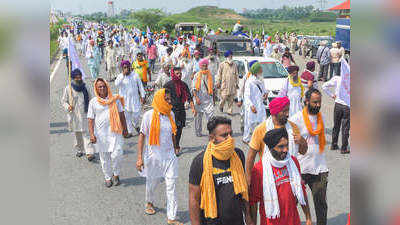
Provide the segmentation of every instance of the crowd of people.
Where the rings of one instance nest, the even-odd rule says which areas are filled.
[[[263,51],[265,56],[275,58],[283,64],[289,75],[278,96],[268,103],[270,117],[265,108],[269,91],[260,78],[263,72],[261,64],[256,60],[249,63],[250,72],[241,79],[231,50],[224,52],[224,60],[219,59],[217,49],[209,49],[205,53],[202,47],[202,37],[186,34],[175,38],[164,32],[142,32],[137,29],[99,23],[85,22],[80,30],[73,24],[61,32],[60,45],[66,58],[71,80],[64,89],[62,102],[71,130],[75,135],[76,157],[86,156],[89,161],[96,159],[94,153],[98,151],[105,182],[105,186],[109,188],[120,184],[123,139],[138,135],[138,143],[136,167],[140,175],[146,177],[146,188],[144,212],[149,215],[156,214],[154,192],[161,180],[165,179],[167,202],[167,224],[182,224],[177,217],[176,183],[178,176],[178,160],[181,153],[181,137],[186,125],[186,111],[190,109],[194,117],[194,134],[198,137],[203,136],[203,116],[205,115],[209,140],[207,148],[194,158],[190,167],[189,180],[189,207],[191,224],[249,225],[257,223],[257,213],[262,224],[300,225],[300,219],[296,204],[300,204],[308,225],[312,225],[306,185],[311,189],[318,225],[327,225],[327,197],[328,169],[325,152],[326,138],[326,118],[321,114],[322,95],[317,84],[314,61],[307,62],[305,71],[299,76],[299,67],[293,59],[295,36],[291,35],[282,55],[278,45],[272,45],[270,36],[265,41]],[[350,120],[350,103],[339,94],[341,88],[340,63],[343,56],[340,49],[325,49],[323,42],[317,54],[321,78],[327,80],[325,64],[332,63],[334,77],[322,85],[322,90],[335,99],[334,122],[331,150],[338,150],[338,135],[342,126],[342,137],[341,154],[349,153],[348,144]],[[235,101],[240,110],[244,125],[243,141],[249,148],[247,155],[235,145],[232,128],[233,109]],[[81,57],[86,59],[91,77],[83,78],[82,68],[71,68],[67,48],[71,43],[75,45]],[[146,86],[154,82],[157,88],[151,101],[151,109],[145,112],[142,107],[146,100]],[[226,108],[227,117],[214,115],[216,105],[222,114]],[[85,81],[93,81],[93,93],[89,93]],[[102,62],[106,65],[107,74],[100,74]],[[307,50],[304,45],[300,48],[303,56]],[[273,38],[281,44],[279,33]],[[118,94],[113,94],[112,81]]]

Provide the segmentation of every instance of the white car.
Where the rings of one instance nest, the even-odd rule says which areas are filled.
[[[235,62],[238,67],[239,73],[239,78],[242,79],[248,73],[249,69],[249,63],[254,60],[256,60],[261,64],[263,71],[262,77],[263,81],[265,88],[269,91],[268,98],[267,102],[263,102],[265,103],[267,112],[267,116],[269,116],[269,109],[268,105],[270,101],[274,98],[278,96],[280,90],[283,86],[287,79],[288,75],[289,75],[287,71],[280,62],[275,59],[271,58],[261,57],[238,56],[233,58],[234,63]]]

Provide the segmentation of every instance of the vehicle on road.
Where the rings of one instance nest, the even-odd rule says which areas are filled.
[[[204,42],[203,46],[206,50],[210,48],[215,49],[219,57],[223,57],[224,52],[228,51],[226,50],[230,50],[233,52],[233,56],[254,56],[254,52],[251,39],[243,37],[236,36],[230,35],[209,35],[205,37],[204,38]],[[203,52],[207,52],[209,51],[205,51]]]
[[[178,37],[184,33],[190,33],[195,34],[195,32],[199,30],[203,30],[206,25],[204,24],[199,23],[195,22],[183,22],[175,25],[175,31]]]

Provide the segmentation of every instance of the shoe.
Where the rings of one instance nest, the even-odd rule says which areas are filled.
[[[202,134],[200,133],[196,133],[197,138],[198,137],[202,137]]]
[[[105,186],[108,188],[110,188],[113,184],[112,180],[106,180],[105,182]]]
[[[243,140],[242,141],[243,143],[247,145],[250,143]]]
[[[139,135],[140,133],[140,129],[141,128],[137,127],[134,129],[136,130]]]
[[[341,150],[341,154],[349,154],[350,152],[350,150],[346,150],[348,149],[344,150]]]
[[[76,157],[82,157],[83,155],[83,153],[78,151],[77,153],[76,151]]]
[[[182,225],[184,224],[176,220],[170,220],[168,219],[167,221],[168,225]]]
[[[154,204],[148,203],[145,208],[145,214],[150,215],[154,215],[156,212],[153,205]]]
[[[331,145],[330,150],[338,150],[339,149],[338,145]]]
[[[126,137],[125,135],[125,138],[129,138],[133,137],[133,135],[129,133]]]
[[[116,186],[117,186],[121,184],[120,179],[119,181],[119,176],[113,176],[112,181],[115,187]]]
[[[96,157],[92,154],[87,154],[87,160],[90,162],[94,160],[95,158]]]

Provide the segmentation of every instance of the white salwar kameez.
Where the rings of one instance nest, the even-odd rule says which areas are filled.
[[[195,133],[197,136],[201,136],[202,128],[202,122],[203,114],[205,114],[207,123],[209,121],[212,116],[213,118],[214,110],[213,96],[209,94],[208,89],[212,87],[206,87],[207,84],[208,86],[207,76],[203,75],[199,91],[197,91],[195,87],[196,87],[197,77],[202,75],[198,72],[194,77],[193,81],[192,82],[192,92],[196,92],[198,97],[200,101],[200,104],[197,104],[197,101],[194,101],[195,107],[196,112],[197,110],[197,114],[194,119],[195,123]]]
[[[95,149],[99,154],[102,168],[106,180],[111,180],[112,176],[119,176],[120,172],[120,162],[122,158],[123,152],[122,148],[123,144],[123,138],[121,134],[118,134],[111,131],[110,122],[109,105],[101,105],[98,101],[96,96],[90,100],[89,105],[87,117],[89,119],[94,119],[95,124],[94,129],[94,134],[97,140],[94,145]],[[117,102],[118,112],[123,112],[123,108],[118,99]]]
[[[145,91],[142,83],[140,79],[138,74],[133,71],[130,75],[126,76],[121,73],[116,77],[115,84],[119,91],[119,95],[123,96],[125,104],[124,109],[126,120],[127,125],[128,133],[132,134],[134,128],[139,128],[140,117],[141,111],[142,106],[140,101],[140,97],[145,98]]]
[[[169,220],[176,220],[177,206],[175,188],[176,184],[176,180],[178,177],[178,159],[175,154],[173,145],[172,134],[172,127],[168,116],[160,114],[160,133],[159,140],[160,146],[153,145],[149,145],[149,139],[153,110],[149,110],[143,115],[143,119],[141,125],[141,131],[139,131],[145,135],[145,148],[143,154],[143,158],[144,168],[140,175],[146,178],[146,202],[153,203],[155,198],[155,189],[162,179],[165,178],[167,199],[167,216]]]
[[[267,93],[267,91],[264,86],[262,82],[253,75],[250,75],[245,84],[244,97],[244,108],[245,106],[244,113],[245,118],[244,121],[244,127],[243,142],[249,142],[251,138],[251,135],[255,127],[260,123],[266,119],[266,112],[265,107],[263,103],[263,95]],[[257,112],[255,114],[251,109],[252,106],[254,106]]]
[[[302,102],[301,93],[301,87],[294,87],[290,84],[289,79],[288,77],[287,79],[284,83],[278,95],[281,97],[287,96],[289,98],[290,102],[289,113],[289,117],[293,116],[293,115],[302,110],[302,105],[301,100]],[[300,77],[297,78],[300,79]]]
[[[63,108],[67,113],[67,119],[69,127],[69,130],[75,133],[75,145],[74,147],[76,151],[81,152],[86,151],[86,154],[94,154],[94,150],[92,145],[91,145],[89,136],[88,131],[87,118],[86,120],[87,115],[84,109],[84,97],[83,92],[76,92],[71,86],[71,92],[72,100],[70,97],[70,88],[68,85],[64,90],[63,95],[61,100]],[[71,112],[68,111],[70,104],[73,108],[73,111]],[[71,105],[71,100],[73,101]]]

